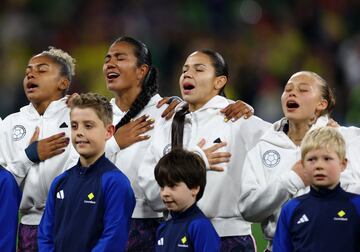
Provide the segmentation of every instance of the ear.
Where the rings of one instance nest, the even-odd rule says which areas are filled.
[[[216,76],[215,82],[215,86],[214,86],[216,90],[220,90],[224,87],[227,82],[227,77],[225,76],[218,76],[217,78]]]
[[[191,189],[191,194],[195,199],[200,190],[200,186],[198,186],[196,187]]]
[[[346,169],[348,161],[346,157],[345,159],[341,161],[341,167],[342,165],[341,170],[342,172]]]
[[[106,131],[105,138],[106,142],[108,140],[114,135],[115,131],[115,126],[111,124],[110,124],[106,126]]]
[[[149,70],[149,66],[145,64],[141,65],[137,70],[137,79],[140,80],[144,79],[144,77],[145,77]]]
[[[70,84],[70,81],[66,78],[61,78],[60,82],[58,86],[58,87],[60,91],[64,91],[68,89]]]
[[[317,116],[319,116],[321,112],[325,110],[328,106],[328,104],[327,100],[323,99],[317,104],[316,109],[316,111],[315,112]]]

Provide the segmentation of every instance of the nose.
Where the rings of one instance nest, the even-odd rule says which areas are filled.
[[[191,69],[189,69],[183,72],[183,76],[184,80],[186,78],[192,78],[193,76],[193,71],[192,73]]]
[[[29,80],[33,78],[34,78],[33,70],[32,72],[31,70],[29,71],[25,74],[26,79]]]
[[[104,69],[112,68],[114,67],[116,63],[115,62],[115,57],[110,57],[104,64]]]
[[[318,170],[323,170],[323,162],[321,160],[317,160],[319,161],[316,161],[315,165],[315,169]]]
[[[78,128],[75,133],[77,137],[83,137],[84,135],[81,129],[79,128]]]

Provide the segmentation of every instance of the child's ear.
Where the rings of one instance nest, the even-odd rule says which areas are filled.
[[[115,131],[115,126],[111,124],[110,124],[106,126],[106,131],[105,140],[108,140],[114,135]]]
[[[194,198],[196,198],[196,197],[200,190],[200,186],[198,186],[196,187],[191,189],[191,193]]]
[[[62,78],[59,84],[58,88],[62,91],[67,90],[69,88],[70,82],[67,78]]]
[[[344,158],[341,162],[341,167],[342,165],[341,170],[342,172],[346,169],[348,161],[347,158]]]

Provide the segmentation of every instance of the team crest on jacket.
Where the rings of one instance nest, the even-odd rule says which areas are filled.
[[[13,141],[18,141],[22,139],[26,134],[26,130],[24,126],[20,125],[16,125],[13,127],[12,134]]]
[[[167,144],[164,148],[163,151],[163,155],[165,155],[171,151],[171,144]]]
[[[280,154],[275,150],[268,150],[263,154],[262,159],[263,164],[267,167],[272,168],[279,164],[280,160]]]

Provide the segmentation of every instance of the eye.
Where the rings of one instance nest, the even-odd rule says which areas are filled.
[[[72,123],[71,125],[71,129],[74,130],[78,129],[77,128],[77,124]]]
[[[93,125],[91,124],[85,124],[85,128],[88,129],[89,129],[93,128]]]
[[[125,60],[124,56],[117,56],[117,61],[124,61]]]

